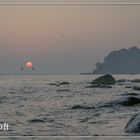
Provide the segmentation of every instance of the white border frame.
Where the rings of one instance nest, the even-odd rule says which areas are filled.
[[[68,1],[62,0],[28,0],[0,0],[0,5],[140,5],[140,0],[66,0]],[[7,139],[35,139],[39,140],[40,138],[43,139],[52,139],[67,140],[65,139],[72,140],[70,139],[79,140],[98,140],[103,140],[107,139],[112,140],[114,139],[119,140],[124,139],[129,140],[127,139],[134,140],[140,139],[140,134],[138,135],[129,135],[125,134],[127,135],[119,135],[97,136],[78,136],[48,136],[42,135],[22,136],[14,135],[0,136],[0,139],[4,140]]]

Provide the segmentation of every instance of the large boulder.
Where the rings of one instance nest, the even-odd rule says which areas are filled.
[[[105,85],[114,85],[116,82],[115,78],[111,75],[107,74],[103,76],[101,76],[92,81],[91,84]]]
[[[124,129],[125,132],[128,133],[140,133],[140,114],[139,113],[134,115],[133,115],[128,122],[125,128]]]

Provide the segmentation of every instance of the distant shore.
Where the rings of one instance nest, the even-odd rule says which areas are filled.
[[[95,73],[80,73],[80,75],[93,75]]]

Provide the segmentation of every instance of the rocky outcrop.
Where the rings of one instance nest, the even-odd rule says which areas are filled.
[[[100,86],[103,85],[113,85],[117,82],[116,81],[112,75],[106,74],[108,75],[101,76],[92,81],[91,84],[95,84]]]

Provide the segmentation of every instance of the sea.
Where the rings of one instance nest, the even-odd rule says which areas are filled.
[[[54,140],[55,138],[60,140],[65,139],[72,140],[70,139],[78,140],[105,139],[115,139],[113,140],[122,139],[125,137],[132,139],[131,135],[124,132],[124,129],[129,119],[135,114],[140,112],[140,106],[120,106],[116,105],[112,106],[103,106],[112,101],[121,99],[128,96],[132,93],[136,93],[140,95],[140,91],[136,91],[131,88],[124,88],[127,86],[140,85],[140,83],[132,83],[128,80],[140,79],[140,75],[113,75],[116,80],[122,79],[126,79],[129,81],[122,84],[116,84],[111,87],[113,88],[90,88],[90,82],[101,75],[0,75],[0,124],[5,122],[9,124],[9,127],[7,131],[0,130],[0,139],[40,139],[42,140],[47,139]],[[137,137],[133,137],[133,139],[138,139]]]

